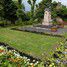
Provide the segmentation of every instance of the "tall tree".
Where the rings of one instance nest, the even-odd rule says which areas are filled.
[[[4,14],[3,9],[3,0],[0,0],[0,16],[2,20]]]
[[[51,8],[52,12],[51,11],[52,17],[52,18],[56,18],[57,17],[57,13],[56,9],[57,11],[56,7],[58,3],[55,1],[52,3],[50,4],[52,4]]]
[[[55,17],[59,16],[63,18],[66,18],[67,16],[67,10],[66,6],[62,5],[59,1],[58,3],[54,1],[52,4],[52,18],[57,18]]]
[[[36,1],[37,0],[28,0],[28,2],[31,6],[31,18],[33,21],[34,15],[35,5]]]
[[[36,12],[35,10],[36,14],[36,18],[40,19],[39,20],[44,17],[44,12],[45,8],[50,8],[51,10],[51,4],[52,0],[43,0],[37,5],[36,6]]]
[[[22,0],[18,0],[18,5],[17,14],[16,12],[19,22],[23,22],[21,21],[25,19],[25,14],[24,10],[25,12],[25,7],[23,3],[22,4]]]
[[[17,9],[17,7],[12,0],[4,0],[4,7],[3,5],[4,9],[4,18],[12,22],[12,23],[16,23],[15,22],[17,19],[16,13]]]
[[[23,0],[18,0],[19,5],[21,5],[22,1]]]

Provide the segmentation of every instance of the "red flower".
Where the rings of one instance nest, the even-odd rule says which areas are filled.
[[[4,52],[4,50],[0,50],[0,53]]]

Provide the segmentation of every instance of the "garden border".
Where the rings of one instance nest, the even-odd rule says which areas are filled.
[[[15,30],[20,31],[29,32],[38,34],[50,36],[57,37],[66,38],[62,35],[59,35],[51,33],[39,32],[33,31],[23,30],[16,28],[11,28],[11,30]]]
[[[34,59],[36,63],[36,61],[41,61],[41,59],[34,57],[25,53],[20,51],[15,48],[14,48],[3,42],[0,42],[0,46],[4,46],[7,47],[8,50],[15,50],[22,56],[24,56],[31,60],[32,63],[33,61]]]

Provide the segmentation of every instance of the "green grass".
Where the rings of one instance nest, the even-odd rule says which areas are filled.
[[[48,54],[52,51],[50,50],[53,50],[53,46],[56,45],[60,40],[61,42],[61,38],[59,37],[55,37],[49,36],[38,34],[28,32],[24,32],[20,31],[10,30],[10,28],[0,28],[0,42],[4,42],[17,49],[21,51],[34,56],[35,58],[35,56],[40,57],[42,57],[42,55],[45,51],[47,55]]]
[[[67,32],[65,32],[64,35],[67,40]],[[67,30],[67,25],[65,27]]]

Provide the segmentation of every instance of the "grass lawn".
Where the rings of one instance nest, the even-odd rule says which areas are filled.
[[[4,42],[17,49],[24,52],[25,53],[32,55],[35,57],[35,56],[40,57],[42,57],[42,55],[45,51],[47,55],[48,54],[52,51],[54,45],[55,45],[60,41],[61,41],[62,38],[58,37],[49,36],[38,34],[28,32],[24,32],[20,31],[10,30],[10,28],[0,28],[0,42]]]
[[[67,40],[67,30],[65,34],[64,32],[64,35]],[[67,29],[67,25],[64,27]]]

